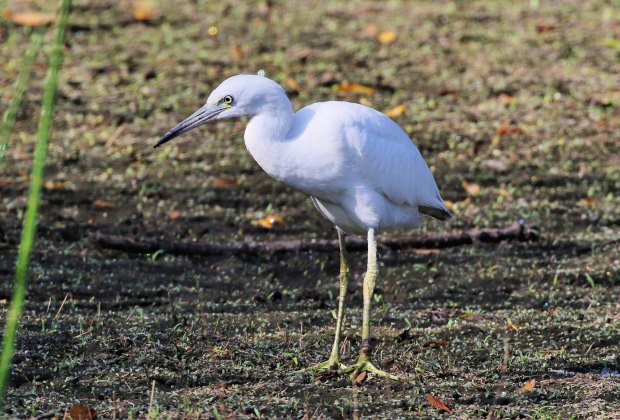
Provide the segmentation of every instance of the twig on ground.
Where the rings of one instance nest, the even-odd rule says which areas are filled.
[[[155,385],[156,381],[154,379],[152,382],[152,386],[150,395],[150,399],[147,418],[149,420],[152,418],[152,410],[153,406],[155,389]]]
[[[133,253],[153,253],[159,251],[174,255],[189,255],[212,256],[235,255],[253,255],[308,251],[325,252],[337,251],[339,247],[337,240],[314,240],[310,241],[294,240],[285,240],[265,242],[255,241],[239,243],[202,243],[182,242],[144,238],[133,238],[96,232],[90,236],[91,241],[100,247]],[[437,234],[423,237],[419,236],[408,236],[379,239],[380,244],[390,249],[439,249],[472,244],[476,242],[485,243],[497,243],[510,240],[524,241],[532,241],[538,238],[537,229],[520,220],[507,227],[482,230],[476,229],[461,232]],[[366,240],[358,238],[348,238],[347,243],[347,249],[351,251],[367,250]]]
[[[58,412],[54,411],[50,411],[45,413],[44,413],[37,416],[32,419],[37,420],[43,420],[52,418],[56,416]]]

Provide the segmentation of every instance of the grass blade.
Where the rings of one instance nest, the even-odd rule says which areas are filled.
[[[2,164],[3,158],[7,148],[10,136],[12,132],[18,110],[21,104],[22,99],[29,81],[34,61],[41,47],[44,31],[43,27],[37,27],[32,34],[30,45],[25,55],[21,64],[21,69],[17,80],[13,90],[13,97],[11,102],[3,117],[2,124],[0,128],[0,164]]]
[[[39,121],[37,142],[35,150],[28,194],[27,209],[24,218],[16,270],[13,294],[9,308],[3,337],[2,350],[0,361],[0,407],[4,407],[7,386],[16,338],[18,324],[22,311],[25,297],[27,269],[35,237],[44,167],[45,163],[53,113],[54,98],[57,87],[59,69],[62,58],[62,51],[65,29],[72,0],[63,0],[61,15],[56,26],[56,32],[53,51],[52,51],[43,99],[42,109]]]
[[[5,11],[7,7],[7,0],[0,0],[0,12]],[[0,22],[4,21],[5,19],[3,15],[3,13],[0,13]]]

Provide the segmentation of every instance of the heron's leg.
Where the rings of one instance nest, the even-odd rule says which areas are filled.
[[[400,378],[377,368],[370,362],[370,306],[378,273],[377,260],[377,246],[374,228],[370,228],[368,232],[368,258],[367,269],[363,283],[363,311],[362,334],[362,339],[359,356],[355,364],[348,368],[351,372],[350,378],[353,380],[363,371],[369,372],[398,381]]]
[[[345,299],[348,285],[349,269],[347,258],[345,240],[345,233],[338,227],[338,232],[340,255],[339,293],[338,308],[336,327],[335,336],[330,359],[338,363],[340,358],[339,355],[342,329],[343,325]]]
[[[340,348],[341,336],[343,324],[345,300],[348,285],[349,273],[349,267],[347,259],[345,240],[346,234],[339,228],[337,228],[338,234],[340,253],[339,295],[338,305],[338,309],[336,325],[334,341],[329,359],[326,361],[302,370],[317,373],[325,373],[340,369],[346,369],[345,365],[340,362]]]

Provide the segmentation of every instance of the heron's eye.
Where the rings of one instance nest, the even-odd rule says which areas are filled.
[[[226,104],[232,104],[233,100],[234,100],[233,96],[229,95],[227,95],[223,98],[223,102]]]

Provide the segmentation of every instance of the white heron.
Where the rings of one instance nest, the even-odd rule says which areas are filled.
[[[274,178],[309,195],[318,211],[336,227],[340,246],[340,289],[334,341],[329,359],[305,370],[317,373],[326,373],[340,370],[349,372],[353,378],[363,371],[394,379],[398,377],[375,367],[370,359],[369,327],[371,301],[378,273],[376,232],[422,225],[425,215],[444,221],[451,216],[442,199],[432,174],[417,148],[404,131],[387,116],[371,108],[359,104],[337,101],[315,103],[295,112],[283,88],[275,82],[265,77],[256,75],[236,75],[225,80],[209,96],[206,104],[165,134],[155,145],[155,148],[190,130],[211,121],[247,115],[251,117],[244,134],[245,146],[264,171]],[[353,365],[347,367],[341,361],[339,352],[349,271],[345,246],[346,233],[367,235],[368,247],[367,269],[363,281],[363,318],[359,356]]]

